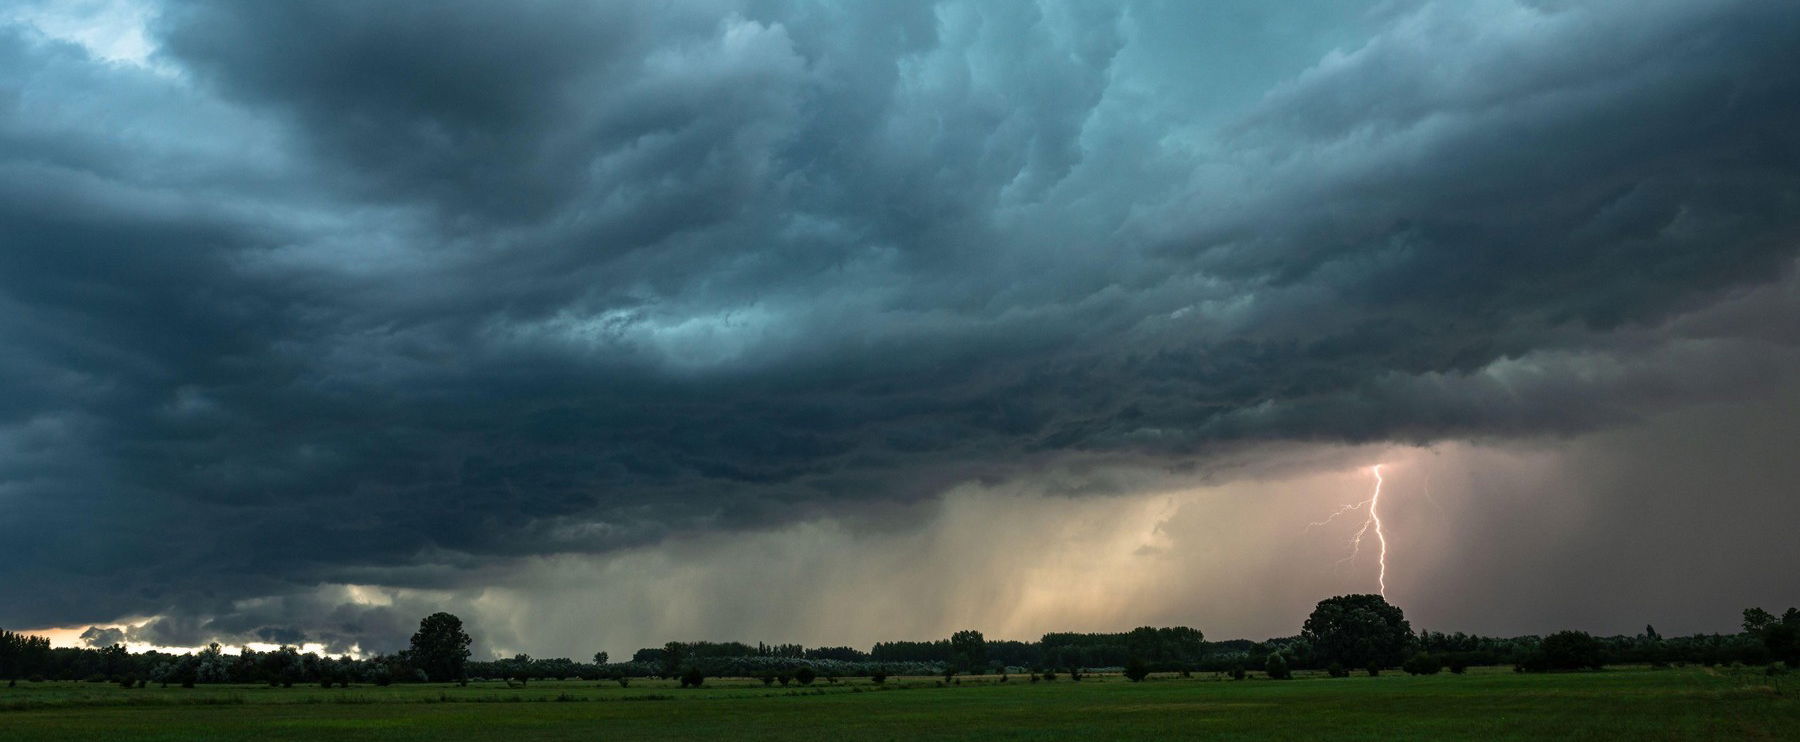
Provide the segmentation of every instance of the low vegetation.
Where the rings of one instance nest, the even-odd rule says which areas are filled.
[[[603,651],[584,663],[565,658],[470,660],[471,638],[455,615],[428,615],[405,650],[365,657],[321,656],[288,648],[230,653],[216,644],[194,653],[128,652],[118,644],[100,648],[53,648],[44,638],[0,631],[0,726],[11,739],[183,739],[209,736],[308,739],[308,730],[338,729],[333,738],[357,738],[362,724],[389,730],[380,739],[474,739],[490,724],[530,727],[542,738],[584,738],[592,723],[608,723],[609,739],[655,738],[658,730],[745,739],[781,737],[782,724],[801,724],[814,736],[937,738],[1198,735],[1308,736],[1308,723],[1329,723],[1334,737],[1376,739],[1408,733],[1439,738],[1562,736],[1693,738],[1798,738],[1800,717],[1789,670],[1800,666],[1800,611],[1745,610],[1742,634],[1662,638],[1652,626],[1636,636],[1597,637],[1571,630],[1540,637],[1497,638],[1413,631],[1400,610],[1374,594],[1322,600],[1297,636],[1263,641],[1207,642],[1197,629],[1148,627],[1117,634],[1050,634],[1035,642],[992,641],[966,630],[940,642],[883,642],[867,654],[850,648],[674,641],[614,664]],[[665,711],[613,701],[674,701],[705,698],[716,702]],[[528,710],[511,704],[583,705],[583,710]],[[819,699],[801,706],[765,700],[786,697]]]

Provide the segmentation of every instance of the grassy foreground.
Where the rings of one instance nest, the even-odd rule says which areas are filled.
[[[1496,668],[1476,669],[1464,676],[1301,677],[1291,681],[1158,678],[1132,684],[1116,676],[1035,684],[975,677],[945,688],[924,678],[891,679],[882,690],[865,679],[772,689],[751,681],[711,680],[703,690],[678,690],[669,682],[639,681],[627,688],[581,681],[539,682],[519,690],[497,683],[320,689],[242,686],[126,689],[100,684],[45,683],[0,687],[0,738],[7,740],[446,740],[825,739],[920,740],[949,739],[1335,739],[1800,739],[1800,674],[1769,678],[1758,669],[1690,668],[1658,670],[1627,668],[1592,673],[1520,675]]]

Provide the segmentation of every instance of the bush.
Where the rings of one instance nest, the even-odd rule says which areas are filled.
[[[1366,668],[1367,676],[1374,677],[1380,676],[1381,668],[1378,664],[1371,663]]]
[[[697,666],[690,666],[680,677],[680,683],[682,688],[701,688],[705,680],[705,675]]]
[[[1334,661],[1326,669],[1329,676],[1333,678],[1343,678],[1349,676],[1349,670],[1340,663]]]
[[[1042,674],[1043,681],[1050,682],[1057,680],[1057,673],[1052,669],[1046,669]]]
[[[117,681],[121,688],[128,689],[136,687],[138,683],[137,679],[132,676],[126,676]]]
[[[1271,679],[1280,680],[1290,679],[1292,674],[1286,659],[1280,652],[1269,654],[1265,664],[1265,672]]]
[[[887,678],[886,674],[880,672],[870,675],[870,679],[875,685],[880,685],[884,684]]]
[[[1438,674],[1442,669],[1442,663],[1438,657],[1421,651],[1408,659],[1403,664],[1402,669],[1411,676]]]
[[[1546,672],[1550,668],[1541,651],[1532,651],[1521,655],[1516,658],[1513,667],[1514,673]]]
[[[1585,632],[1573,631],[1561,631],[1546,637],[1540,645],[1543,658],[1549,669],[1566,670],[1586,668],[1599,669],[1603,667],[1602,647],[1599,641]]]
[[[1468,659],[1460,654],[1452,654],[1447,657],[1447,667],[1451,673],[1460,675],[1464,673],[1468,666]]]
[[[810,667],[803,666],[794,673],[794,679],[802,685],[809,685],[817,678],[817,673]]]
[[[108,678],[102,674],[94,673],[84,678],[84,682],[95,683],[101,683],[108,682]]]
[[[1126,665],[1123,672],[1124,676],[1133,682],[1140,682],[1148,676],[1149,672],[1148,666],[1140,659],[1133,657]]]
[[[1247,674],[1245,669],[1242,664],[1237,664],[1232,667],[1229,674],[1235,680],[1244,680]]]

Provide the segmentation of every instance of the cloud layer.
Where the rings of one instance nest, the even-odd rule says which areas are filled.
[[[1793,370],[1793,300],[1773,283],[1793,273],[1800,209],[1800,10],[1756,2],[1650,2],[1617,7],[1493,1],[1278,10],[1133,4],[492,3],[110,4],[78,29],[137,19],[142,34],[73,35],[51,4],[0,25],[0,405],[0,538],[18,557],[0,561],[0,588],[35,599],[0,604],[0,625],[62,625],[155,615],[167,641],[204,634],[346,643],[398,621],[318,585],[466,591],[514,560],[602,555],[677,539],[836,518],[899,529],[910,507],[960,485],[1062,470],[1071,492],[1131,491],[1107,473],[1123,465],[1204,477],[1256,446],[1538,438],[1616,426],[1666,408],[1764,396]],[[282,612],[321,616],[313,626],[279,622]]]

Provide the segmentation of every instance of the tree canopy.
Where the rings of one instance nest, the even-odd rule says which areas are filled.
[[[464,676],[464,666],[470,654],[471,637],[464,631],[462,622],[457,616],[444,612],[436,612],[422,619],[419,630],[411,637],[411,649],[412,661],[434,681],[461,680]]]
[[[1369,594],[1353,594],[1333,597],[1320,601],[1303,626],[1302,637],[1312,644],[1318,663],[1338,662],[1348,667],[1395,666],[1401,663],[1414,641],[1413,632],[1402,611],[1379,595]]]

